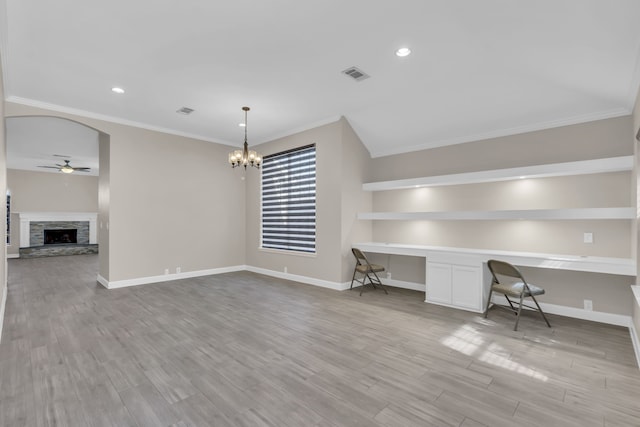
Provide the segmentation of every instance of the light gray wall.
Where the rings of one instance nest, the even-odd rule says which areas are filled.
[[[98,212],[98,177],[75,174],[52,173],[7,169],[7,184],[12,196],[11,203],[12,212]]]
[[[351,253],[352,243],[371,240],[371,223],[356,220],[357,212],[371,209],[371,194],[362,190],[362,183],[366,181],[369,168],[370,157],[367,151],[347,121],[343,118],[336,122],[263,144],[255,147],[261,154],[267,155],[314,143],[316,144],[317,168],[316,172],[317,202],[317,220],[316,254],[312,256],[260,249],[260,174],[253,170],[247,171],[247,265],[283,273],[286,266],[288,273],[338,283],[350,281],[355,262]]]
[[[5,120],[0,120],[0,194],[6,194],[6,159]],[[6,252],[6,245],[2,243],[0,253],[0,259],[5,260],[0,263],[0,301],[6,301],[7,285]],[[0,60],[0,117],[5,118],[4,86],[2,67],[4,66]],[[0,217],[6,218],[6,203],[0,203]],[[6,227],[2,227],[2,231],[0,234],[1,241],[6,241]],[[0,308],[0,325],[2,325],[4,313]],[[0,336],[2,331],[0,326]]]
[[[270,250],[260,249],[260,170],[248,169],[246,173],[247,177],[246,222],[247,230],[246,241],[247,265],[283,273],[286,266],[288,273],[338,283],[341,279],[341,197],[341,175],[340,171],[341,151],[341,122],[337,122],[329,124],[256,146],[255,149],[263,155],[268,155],[314,143],[316,144],[316,255],[302,255]]]
[[[39,115],[63,117],[85,124],[110,136],[109,150],[108,217],[103,226],[109,228],[108,273],[106,277],[111,281],[134,279],[162,275],[166,267],[172,272],[180,266],[183,273],[244,264],[244,218],[241,214],[245,208],[244,185],[237,172],[227,166],[227,154],[232,147],[148,130],[7,102],[7,116]],[[101,262],[101,270],[107,263]]]
[[[635,160],[633,175],[633,188],[636,199],[636,207],[640,200],[640,142],[635,137],[640,130],[640,90],[636,96],[633,114],[633,126],[630,137],[633,141]],[[637,215],[635,225],[633,236],[634,236],[636,265],[640,266],[640,215]],[[634,303],[633,320],[636,331],[636,342],[640,342],[640,311],[639,302]],[[637,276],[635,284],[640,286],[640,276]]]
[[[380,181],[486,170],[593,159],[629,155],[633,154],[633,148],[629,140],[629,132],[632,125],[630,116],[615,118],[497,138],[384,157],[375,158],[372,162],[372,181]]]
[[[629,155],[633,153],[633,145],[629,137],[632,131],[632,117],[617,118],[446,147],[373,159],[371,181],[377,181],[544,164]],[[635,255],[634,220],[527,221],[513,220],[509,221],[372,221],[373,241],[411,244],[629,258]],[[581,208],[586,207],[623,207],[636,206],[632,172],[612,173],[426,188],[373,192],[373,212]],[[527,274],[549,290],[541,301],[554,304],[583,308],[584,299],[593,299],[594,310],[631,315],[630,292],[629,286],[635,278],[623,276],[593,275],[568,271],[527,269]],[[424,284],[424,263],[417,260],[402,260],[398,257],[377,255],[371,258],[390,270],[393,279]],[[583,232],[593,232],[594,244],[583,244]]]
[[[628,220],[592,220],[530,221],[515,220],[511,221],[374,221],[374,241],[504,250],[631,258],[631,232],[632,222]],[[633,206],[630,198],[631,172],[613,173],[538,179],[530,179],[490,183],[375,192],[373,198],[374,212],[427,211],[549,209],[601,207],[624,207]],[[583,232],[593,232],[594,244],[583,243]]]
[[[361,185],[369,180],[371,158],[368,152],[346,119],[342,118],[340,122],[342,130],[342,152],[341,159],[342,169],[341,190],[342,194],[341,201],[341,208],[342,216],[341,223],[342,271],[342,282],[350,281],[355,267],[355,259],[351,251],[352,244],[358,242],[367,242],[372,240],[372,225],[370,221],[358,221],[357,212],[366,212],[372,210],[372,193],[363,191]]]
[[[107,226],[110,222],[109,210],[110,206],[110,136],[101,132],[99,134],[99,166],[98,195],[98,225],[99,261],[99,273],[102,278],[109,281],[110,277],[109,267],[110,251],[109,237],[110,233]]]

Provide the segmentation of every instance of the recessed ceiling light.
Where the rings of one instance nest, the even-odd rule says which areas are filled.
[[[399,57],[404,57],[408,56],[411,52],[412,51],[408,48],[404,47],[403,48],[399,48],[396,52],[396,55]]]
[[[111,89],[113,93],[121,94],[125,93],[125,90],[119,87],[114,87]]]
[[[246,124],[244,123],[239,123],[238,126],[241,127],[246,127]]]

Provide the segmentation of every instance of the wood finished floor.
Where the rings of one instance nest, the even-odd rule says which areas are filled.
[[[391,288],[386,296],[382,291],[338,292],[242,272],[113,290],[96,285],[97,255],[9,260],[9,290],[0,355],[0,426],[432,426],[640,426],[640,374],[627,329],[550,315],[551,329],[531,313],[522,318],[519,332],[512,332],[513,320],[509,312],[491,311],[488,321],[475,314],[425,304],[419,292]]]

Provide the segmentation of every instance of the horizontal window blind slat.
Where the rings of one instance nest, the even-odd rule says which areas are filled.
[[[316,162],[315,145],[305,147],[263,157],[261,180],[261,203],[262,247],[311,253],[315,253],[316,227]]]

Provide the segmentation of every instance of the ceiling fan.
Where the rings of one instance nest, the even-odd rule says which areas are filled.
[[[60,172],[67,173],[69,174],[77,171],[78,172],[89,172],[91,168],[87,167],[74,167],[70,165],[70,160],[64,160],[65,164],[64,165],[58,164],[54,166],[39,166],[37,167],[46,168],[51,168],[59,170]]]

